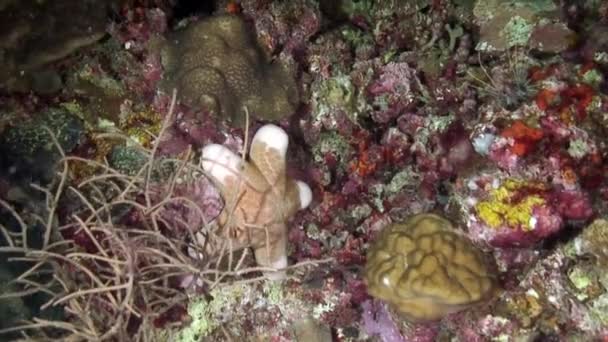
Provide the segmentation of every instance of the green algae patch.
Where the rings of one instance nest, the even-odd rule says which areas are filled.
[[[506,38],[508,47],[518,46],[522,46],[526,45],[529,39],[533,29],[534,25],[520,16],[515,16],[509,20],[503,29],[501,33]]]
[[[188,308],[188,313],[192,320],[189,326],[182,330],[176,337],[175,341],[186,342],[193,342],[200,341],[202,337],[206,336],[218,326],[217,322],[213,321],[210,307],[210,303],[202,298],[198,298],[191,302]]]
[[[233,285],[219,287],[211,291],[208,296],[203,296],[197,297],[191,300],[188,306],[188,314],[191,319],[190,324],[177,333],[174,342],[197,342],[202,340],[202,338],[208,336],[223,323],[231,319],[232,311],[240,306],[238,305],[245,301],[252,289],[251,287],[244,284],[237,284]]]

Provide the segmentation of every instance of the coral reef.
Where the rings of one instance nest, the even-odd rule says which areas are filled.
[[[326,341],[600,341],[608,339],[606,259],[606,219],[608,208],[608,6],[600,1],[507,0],[327,1],[227,0],[188,2],[170,0],[85,2],[0,0],[3,71],[0,76],[0,299],[15,319],[2,322],[1,340],[216,341],[293,341],[315,339]]]

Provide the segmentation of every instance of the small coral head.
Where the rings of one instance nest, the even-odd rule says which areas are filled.
[[[225,202],[225,206],[218,220],[224,237],[231,239],[235,248],[253,247],[258,265],[275,268],[284,268],[287,264],[287,221],[297,211],[305,208],[312,202],[312,192],[309,186],[303,182],[289,178],[286,174],[286,156],[288,145],[288,137],[285,131],[277,126],[268,124],[260,128],[252,139],[248,161],[221,145],[209,145],[202,149],[201,165],[219,189]]]
[[[161,86],[167,93],[174,88],[178,89],[181,102],[196,109],[205,109],[221,118],[227,119],[237,126],[244,127],[245,123],[241,108],[248,107],[253,116],[271,121],[278,120],[294,113],[300,101],[293,70],[279,61],[270,62],[248,24],[239,15],[218,15],[191,22],[185,27],[175,31],[165,40],[161,40],[156,48],[159,52],[164,71]]]
[[[414,216],[404,223],[391,225],[385,229],[369,250],[364,273],[364,278],[371,295],[388,303],[407,319],[414,321],[427,321],[440,319],[446,315],[462,310],[491,297],[495,293],[496,287],[495,277],[481,252],[468,240],[454,229],[450,222],[439,216],[430,214],[421,214]]]

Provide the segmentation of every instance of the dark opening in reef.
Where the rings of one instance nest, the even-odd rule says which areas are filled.
[[[569,241],[573,240],[579,235],[586,224],[586,222],[573,220],[567,223],[565,229],[556,234],[545,239],[542,243],[542,249],[548,251],[552,251],[559,246],[565,244]]]
[[[215,1],[205,0],[177,0],[175,5],[173,9],[174,11],[174,19],[179,20],[193,15],[202,14],[210,14],[214,12],[216,8]]]

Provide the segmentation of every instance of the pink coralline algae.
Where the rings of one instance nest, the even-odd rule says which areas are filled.
[[[230,136],[227,128],[223,125],[218,123],[209,112],[202,110],[196,110],[188,106],[181,104],[177,104],[174,110],[172,125],[168,128],[163,136],[159,145],[159,153],[166,155],[177,155],[187,150],[189,146],[199,148],[210,143],[225,143]],[[166,94],[159,93],[155,96],[153,105],[156,111],[163,113],[167,112],[170,106],[170,99]]]
[[[473,146],[469,138],[469,132],[464,127],[463,123],[460,121],[455,121],[440,135],[440,146],[442,149],[443,155],[440,160],[440,170],[445,173],[451,174],[465,166],[469,162],[471,161],[473,154]]]
[[[470,317],[462,316],[452,317],[445,325],[456,331],[455,338],[460,341],[481,342],[487,341],[493,337],[498,336],[512,336],[520,327],[509,319],[499,316],[489,315],[480,315],[476,317]]]
[[[271,3],[270,6],[260,6],[257,1],[248,1],[241,1],[242,13],[253,20],[259,39],[264,47],[271,53],[283,52],[298,58],[306,49],[305,45],[311,37],[320,29],[321,19],[319,9],[310,2],[302,0],[286,2],[285,3],[277,2]]]
[[[434,323],[428,323],[411,324],[395,318],[391,313],[387,305],[375,300],[367,300],[361,304],[362,310],[362,327],[367,335],[371,337],[376,336],[383,342],[429,342],[436,341],[439,333],[439,326]]]
[[[132,82],[132,84],[128,85],[129,87],[138,93],[145,94],[154,94],[156,91],[156,86],[160,80],[162,76],[162,67],[159,57],[154,55],[150,54],[148,56],[147,54],[143,63],[143,76],[141,82]]]
[[[487,241],[492,247],[529,247],[533,246],[544,239],[554,235],[560,231],[563,225],[561,218],[548,208],[542,207],[533,210],[532,215],[538,218],[535,227],[532,231],[527,231],[520,227],[500,226],[496,228],[489,227],[482,222],[473,222],[469,227],[469,231],[473,236],[477,236],[479,239]]]
[[[396,63],[392,62],[382,67],[379,73],[378,78],[369,85],[367,89],[368,94],[373,98],[372,105],[378,108],[372,113],[372,117],[377,123],[385,124],[396,117],[411,106],[414,101],[414,93],[412,89],[416,71],[404,62]]]
[[[126,49],[138,54],[144,53],[147,49],[147,44],[152,37],[165,33],[168,29],[167,22],[167,16],[165,12],[159,8],[148,8],[140,7],[130,8],[126,6],[121,9],[124,22],[120,25],[112,25],[109,30],[117,40],[123,44]]]
[[[363,314],[362,313],[363,326],[367,334],[371,336],[375,335],[379,335],[379,336],[383,342],[404,342],[406,341],[399,331],[399,329],[391,317],[385,305],[377,301],[369,300],[362,304]]]
[[[558,213],[560,213],[563,218],[569,220],[587,220],[593,216],[593,209],[591,206],[591,202],[587,194],[579,191],[558,190],[552,193],[552,198],[550,199],[553,203]]]
[[[168,24],[167,12],[160,8],[149,8],[137,6],[131,7],[126,5],[119,9],[123,20],[118,23],[111,23],[107,29],[114,41],[119,44],[121,49],[120,53],[129,53],[130,59],[111,56],[113,63],[119,66],[114,72],[121,75],[121,79],[129,90],[147,101],[151,101],[156,93],[158,83],[162,75],[162,67],[159,57],[151,51],[154,40],[168,31]],[[128,64],[121,61],[128,60]]]
[[[173,193],[175,199],[170,203],[164,207],[160,214],[163,219],[173,227],[181,227],[185,231],[196,232],[201,228],[211,223],[219,214],[223,206],[223,202],[215,186],[206,177],[202,176],[197,179],[187,184],[181,184],[176,186]]]

